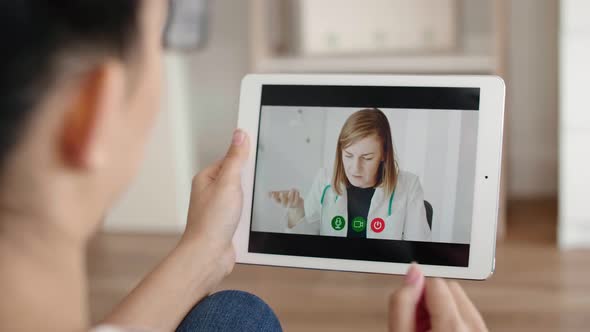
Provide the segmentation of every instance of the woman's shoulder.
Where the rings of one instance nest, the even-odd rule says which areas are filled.
[[[408,171],[406,171],[400,170],[398,174],[397,185],[401,188],[405,188],[405,189],[414,187],[417,184],[419,184],[419,177],[415,174]]]
[[[312,201],[316,200],[321,202],[326,196],[331,197],[335,194],[331,184],[331,179],[332,181],[331,175],[326,168],[320,168],[316,174],[311,188],[310,195],[312,195]]]
[[[398,181],[411,182],[416,181],[418,180],[418,176],[415,174],[408,171],[400,170],[398,174]]]

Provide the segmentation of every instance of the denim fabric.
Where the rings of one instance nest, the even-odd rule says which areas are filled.
[[[183,320],[177,329],[177,332],[211,331],[228,332],[240,331],[247,332],[254,331],[271,332],[282,331],[280,323],[272,309],[261,299],[251,294],[239,291],[222,291],[206,298],[194,307]]]

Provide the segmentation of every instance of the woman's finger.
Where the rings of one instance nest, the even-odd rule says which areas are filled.
[[[280,197],[281,195],[281,203],[285,208],[288,203],[288,191],[282,191]]]
[[[221,160],[214,163],[206,168],[202,171],[197,174],[193,180],[193,190],[199,192],[206,188],[209,185],[215,181],[218,175],[222,165],[223,160]]]
[[[277,192],[271,192],[270,195],[273,200],[277,203],[280,204],[280,200],[279,193]]]
[[[287,191],[272,191],[268,193],[270,198],[271,198],[277,203],[283,206],[288,208],[297,207],[301,199],[300,192],[296,189],[292,189]]]
[[[475,306],[471,301],[461,286],[456,282],[449,282],[449,288],[454,298],[461,316],[462,318],[468,326],[470,330],[477,331],[487,331],[485,323],[481,315]]]
[[[294,194],[293,201],[291,206],[294,207],[298,207],[301,199],[299,192],[296,190],[294,190]]]
[[[424,288],[424,277],[417,265],[413,264],[412,263],[405,278],[404,286],[399,289],[390,297],[389,306],[389,332],[415,331],[416,325],[415,321],[417,306]]]
[[[293,205],[294,193],[291,189],[288,193],[287,208],[291,208]]]
[[[300,199],[300,195],[298,190],[296,189],[294,189],[294,192],[293,205],[291,206],[296,207],[297,207]]]
[[[439,278],[435,278],[426,280],[425,299],[426,308],[430,316],[431,326],[433,330],[442,331],[463,331],[462,320],[453,295],[446,282]]]

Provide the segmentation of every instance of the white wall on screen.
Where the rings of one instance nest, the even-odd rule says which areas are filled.
[[[300,110],[298,108],[270,107],[265,109],[261,123],[256,172],[257,176],[255,185],[253,219],[253,229],[276,232],[285,232],[286,226],[285,209],[271,201],[268,195],[268,191],[297,189],[304,195],[308,192],[323,155],[323,129],[325,125],[325,113],[306,110]],[[292,232],[301,233],[319,233],[319,225],[311,225],[301,224]]]
[[[454,221],[455,219],[453,238],[454,242],[461,242],[465,243],[470,242],[472,224],[473,202],[473,197],[475,182],[475,170],[476,166],[474,157],[477,151],[478,121],[478,116],[477,112],[462,112],[461,117],[461,137],[459,151],[458,170],[456,198],[455,196],[456,201],[462,203],[456,205]],[[464,179],[471,179],[473,180],[463,182]]]

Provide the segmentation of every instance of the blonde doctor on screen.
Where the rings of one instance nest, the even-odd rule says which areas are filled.
[[[417,241],[431,241],[431,231],[427,220],[422,187],[417,176],[411,173],[399,170],[396,162],[389,123],[384,113],[377,109],[363,109],[352,114],[345,123],[338,138],[333,174],[331,178],[325,169],[320,169],[307,196],[303,199],[298,190],[276,191],[269,193],[270,197],[287,209],[288,228],[293,228],[301,222],[315,223],[320,221],[320,235],[343,237]]]

